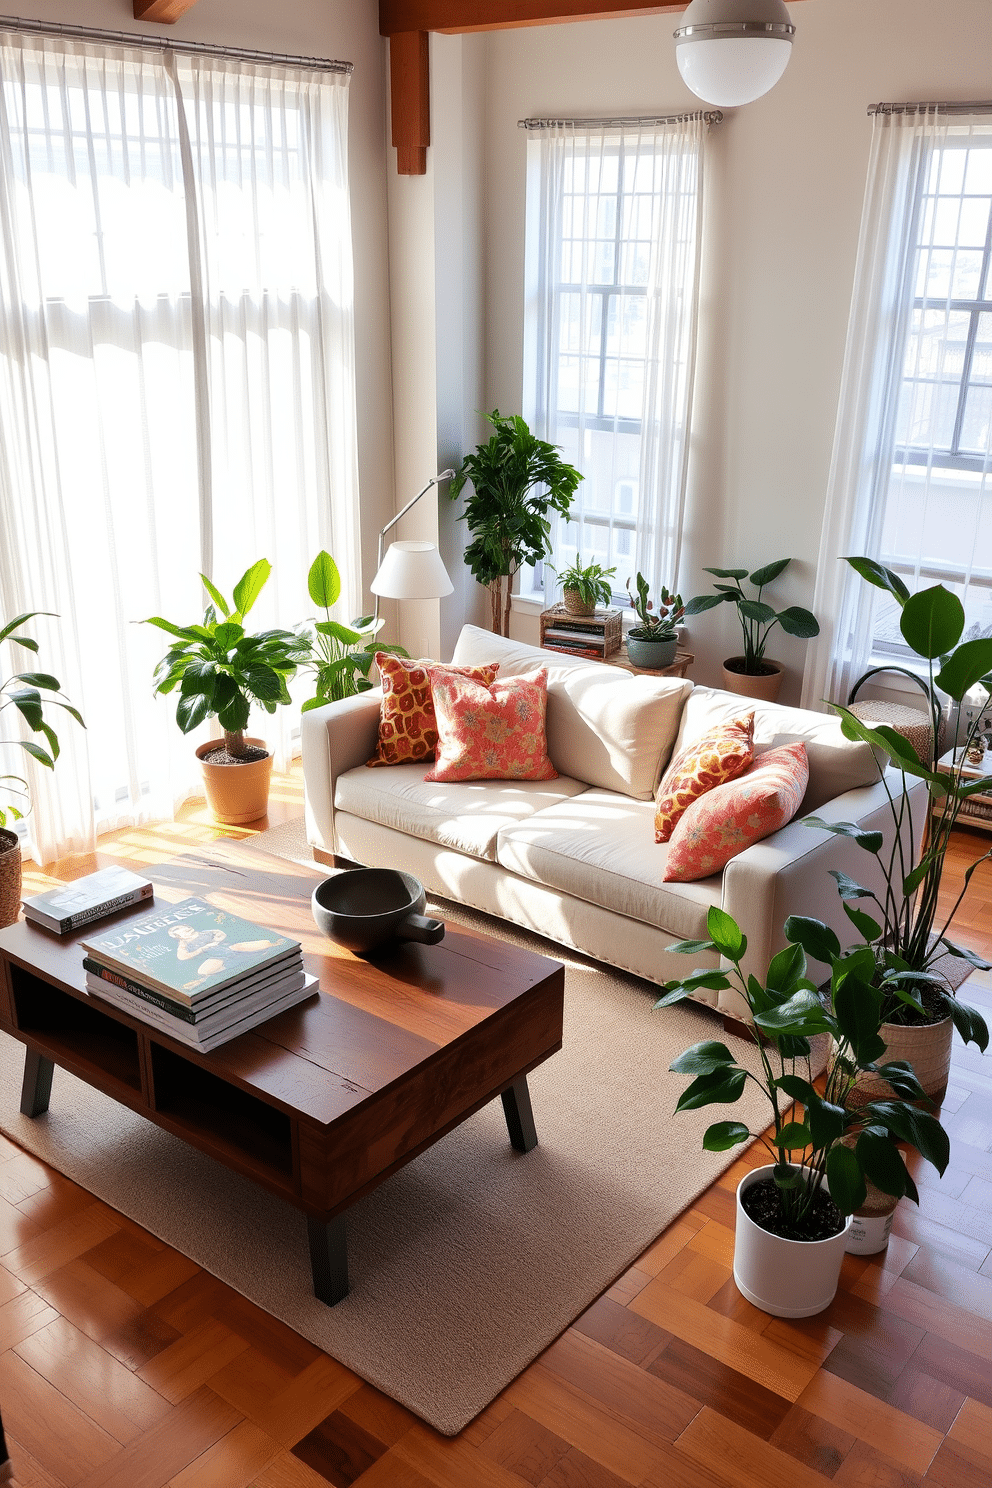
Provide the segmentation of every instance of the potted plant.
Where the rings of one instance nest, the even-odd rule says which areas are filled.
[[[677,626],[683,617],[685,609],[680,595],[670,593],[666,586],[662,586],[657,610],[653,610],[653,603],[649,597],[649,585],[639,571],[636,577],[637,596],[631,593],[629,578],[626,585],[632,607],[637,615],[638,623],[627,631],[627,655],[633,665],[650,669],[662,669],[674,662],[677,646]]]
[[[375,642],[375,637],[385,622],[366,615],[354,620],[349,628],[332,619],[329,611],[341,595],[340,574],[334,559],[325,549],[313,561],[308,574],[308,594],[313,603],[324,609],[325,619],[314,622],[313,632],[305,631],[301,634],[307,648],[300,652],[298,667],[313,674],[314,694],[303,703],[302,712],[372,689],[373,684],[369,676],[377,651],[406,657],[408,653],[401,645]]]
[[[846,707],[834,704],[847,738],[864,740],[890,760],[902,777],[897,787],[882,773],[894,832],[887,848],[881,833],[860,831],[854,824],[808,818],[809,825],[848,837],[880,863],[884,887],[880,894],[870,892],[850,876],[833,872],[846,912],[873,953],[876,985],[883,993],[883,1036],[890,1051],[912,1062],[927,1093],[939,1104],[947,1085],[953,1029],[985,1051],[990,1037],[984,1017],[961,1001],[939,963],[949,955],[969,967],[989,968],[985,960],[949,939],[950,926],[979,864],[992,856],[992,849],[968,869],[962,894],[942,921],[938,913],[940,883],[951,834],[963,804],[973,795],[992,788],[992,777],[964,778],[937,761],[941,708],[936,691],[947,694],[955,705],[950,719],[956,736],[960,726],[965,695],[976,686],[992,696],[992,638],[961,641],[966,617],[959,598],[939,583],[912,596],[899,576],[866,558],[847,559],[867,581],[893,595],[901,607],[900,626],[903,638],[920,663],[930,704],[932,726],[930,756],[923,762],[910,742],[887,725],[868,726]],[[927,793],[927,825],[921,844],[915,841],[907,799],[907,779],[923,779]],[[964,750],[976,739],[981,709],[965,729]],[[873,902],[871,915],[854,906],[865,899]],[[867,1084],[868,1092],[879,1088],[877,1079]]]
[[[45,715],[45,706],[59,706],[84,727],[83,720],[77,709],[62,696],[60,682],[52,674],[34,670],[12,673],[0,681],[0,712],[12,707],[30,731],[43,737],[45,745],[18,737],[3,737],[0,741],[3,750],[20,749],[46,768],[53,769],[60,750],[57,734]],[[0,799],[0,926],[11,924],[17,919],[21,897],[21,844],[17,833],[9,829],[8,823],[20,820],[30,808],[30,794],[27,779],[15,773],[3,773],[0,778],[5,799]],[[23,626],[38,615],[48,615],[52,612],[25,612],[0,627],[0,643],[5,641],[38,655],[37,640],[22,632]]]
[[[216,718],[223,730],[223,741],[210,741],[195,750],[202,766],[207,800],[215,817],[221,822],[239,824],[254,821],[266,814],[272,758],[263,740],[244,735],[253,702],[269,713],[292,701],[287,688],[309,643],[295,632],[277,628],[249,634],[243,624],[272,571],[269,561],[261,558],[244,573],[234,588],[232,606],[205,575],[199,575],[212,603],[207,604],[202,623],[183,627],[157,616],[146,620],[176,638],[154,671],[154,692],[165,695],[179,688],[175,719],[185,735],[210,718]]]
[[[819,624],[810,611],[794,605],[778,613],[762,598],[763,589],[778,577],[793,560],[783,559],[768,564],[749,575],[746,569],[705,568],[721,582],[715,584],[716,593],[693,597],[684,608],[686,616],[696,615],[726,602],[736,604],[743,634],[744,654],[728,658],[723,666],[725,688],[733,692],[773,702],[778,695],[784,670],[783,665],[764,656],[769,634],[777,624],[787,633],[807,640],[819,634]],[[750,598],[742,587],[742,579],[756,586],[757,594]]]
[[[550,509],[567,518],[581,474],[561,458],[558,448],[534,436],[521,416],[501,416],[497,410],[487,416],[495,431],[490,439],[465,458],[449,487],[449,496],[456,500],[468,480],[474,489],[461,515],[467,523],[472,539],[465,551],[465,560],[477,581],[490,589],[493,631],[508,636],[512,582],[523,564],[535,564],[550,555]]]
[[[608,604],[612,596],[612,586],[609,581],[616,571],[614,566],[604,570],[597,561],[584,567],[578,554],[575,562],[564,570],[553,569],[562,587],[564,604],[569,613],[578,616],[592,616],[598,605]]]
[[[739,1064],[724,1043],[706,1040],[685,1051],[670,1068],[693,1079],[677,1101],[677,1112],[736,1102],[752,1080],[767,1098],[772,1134],[752,1133],[743,1122],[721,1121],[707,1128],[703,1149],[720,1153],[757,1136],[767,1146],[771,1163],[747,1175],[738,1186],[734,1278],[739,1290],[754,1305],[775,1316],[804,1317],[824,1310],[835,1296],[851,1215],[866,1202],[868,1179],[882,1192],[918,1202],[917,1190],[895,1142],[907,1143],[943,1174],[949,1158],[948,1138],[936,1117],[910,1103],[925,1098],[910,1066],[892,1061],[878,1069],[896,1095],[852,1107],[850,1097],[861,1071],[875,1071],[885,1046],[879,1032],[884,997],[872,982],[873,956],[869,946],[842,953],[834,935],[821,921],[792,916],[784,924],[788,945],[772,959],[763,983],[741,970],[747,940],[732,917],[712,906],[707,916],[708,941],[681,941],[668,949],[685,953],[717,952],[731,968],[701,970],[671,985],[655,1007],[669,1006],[701,987],[718,990],[737,985],[749,1009],[762,1072],[757,1076]],[[811,1037],[827,1033],[835,1041],[822,1094],[815,1088],[810,1069]],[[807,953],[831,966],[829,999],[823,999],[807,976]],[[801,1102],[802,1113],[789,1110],[789,1101]]]

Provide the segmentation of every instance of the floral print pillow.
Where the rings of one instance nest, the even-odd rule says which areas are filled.
[[[495,680],[489,684],[457,674],[451,668],[428,668],[438,732],[435,766],[423,777],[428,781],[460,781],[494,779],[521,780],[556,780],[557,774],[547,755],[546,731],[547,669],[542,667],[534,673]]]
[[[799,742],[769,750],[736,778],[705,793],[688,806],[672,831],[663,880],[685,882],[704,878],[720,871],[732,857],[787,824],[798,812],[808,784],[809,770],[805,744]]]

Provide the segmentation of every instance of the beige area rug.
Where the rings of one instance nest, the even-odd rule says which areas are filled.
[[[703,1154],[699,1141],[714,1112],[672,1117],[683,1079],[667,1072],[671,1059],[696,1040],[722,1036],[717,1020],[689,1004],[653,1013],[657,988],[576,958],[567,959],[564,1049],[529,1076],[540,1146],[525,1156],[510,1148],[500,1101],[478,1113],[356,1205],[347,1218],[352,1292],[333,1309],[313,1298],[303,1215],[57,1068],[49,1113],[32,1121],[17,1113],[24,1047],[0,1034],[0,1126],[13,1139],[238,1290],[445,1434],[457,1433],[629,1266],[642,1250],[727,1167],[733,1156]],[[443,917],[477,924],[556,955],[550,945],[444,903]],[[255,845],[269,851],[306,853],[301,826],[260,835]],[[757,1088],[738,1109],[743,1119],[765,1123]],[[757,1058],[749,1045],[730,1040],[752,1066]]]

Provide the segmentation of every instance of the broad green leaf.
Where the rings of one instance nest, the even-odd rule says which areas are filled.
[[[829,964],[833,957],[840,955],[841,949],[839,940],[835,932],[823,922],[809,917],[792,915],[786,919],[784,929],[787,939],[815,960]]]
[[[898,1139],[911,1145],[942,1175],[949,1161],[950,1145],[948,1136],[935,1116],[903,1101],[876,1101],[865,1108],[866,1119],[879,1122]]]
[[[728,600],[732,600],[734,596],[726,593],[720,593],[697,596],[689,600],[685,607],[685,616],[693,616],[707,611]]]
[[[702,571],[710,573],[716,577],[734,579],[740,580],[748,577],[748,571],[745,569],[729,569],[713,567],[707,567]]]
[[[964,642],[945,660],[934,680],[937,687],[958,702],[962,701],[966,692],[992,672],[992,639],[980,638]]]
[[[956,646],[963,632],[965,621],[964,608],[959,598],[939,583],[910,596],[904,603],[900,620],[900,630],[908,645],[920,656],[926,659],[935,659],[943,656]]]
[[[717,950],[712,941],[706,940],[683,940],[667,945],[666,951],[688,954],[697,954],[700,952]]]
[[[977,1011],[966,1006],[953,996],[947,996],[944,1002],[951,1016],[955,1028],[965,1043],[975,1042],[984,1054],[989,1042],[989,1032],[984,1019]]]
[[[243,618],[250,612],[271,572],[271,563],[266,559],[260,559],[247,570],[235,586],[233,596],[237,613]]]
[[[859,884],[848,875],[839,870],[829,870],[830,874],[836,881],[840,897],[845,901],[861,898],[875,898],[874,892]]]
[[[859,1162],[853,1151],[838,1144],[832,1147],[827,1157],[826,1172],[831,1198],[843,1215],[849,1215],[864,1204],[867,1193]]]
[[[230,614],[230,609],[224,597],[207,576],[201,573],[201,581],[210,596],[221,613],[227,618]]]
[[[668,1068],[674,1073],[697,1075],[709,1073],[724,1066],[737,1065],[734,1057],[725,1045],[717,1041],[703,1041],[684,1051]]]
[[[749,574],[750,582],[761,588],[774,581],[793,560],[787,558],[774,561]]]
[[[876,1074],[889,1084],[900,1098],[910,1101],[922,1101],[927,1099],[913,1068],[907,1061],[889,1061],[876,1066]]]
[[[881,1135],[875,1130],[863,1130],[858,1137],[856,1145],[856,1155],[865,1174],[882,1192],[897,1197],[902,1197],[905,1192],[906,1167],[899,1150],[887,1135]]]
[[[38,762],[47,768],[54,768],[54,758],[38,744],[32,741],[17,741],[22,749]]]
[[[779,1189],[790,1190],[798,1189],[803,1180],[801,1169],[783,1161],[774,1165],[773,1172],[773,1178]]]
[[[700,1076],[691,1083],[680,1097],[675,1108],[676,1112],[701,1108],[714,1103],[732,1104],[738,1100],[743,1091],[746,1079],[745,1071],[734,1068],[729,1070],[717,1070],[710,1074]]]
[[[820,1103],[821,1098],[812,1084],[797,1075],[787,1074],[777,1078],[773,1084],[791,1097],[807,1106]]]
[[[813,638],[819,634],[820,628],[818,622],[811,612],[804,608],[792,606],[779,613],[778,620],[781,627],[786,633],[805,639]]]
[[[15,675],[15,679],[20,681],[31,687],[54,691],[60,690],[60,683],[53,675],[37,672],[22,672]]]
[[[812,1138],[810,1129],[806,1124],[792,1121],[785,1123],[779,1132],[771,1138],[773,1145],[784,1150],[802,1150],[811,1144]]]
[[[183,696],[178,700],[176,717],[178,725],[184,734],[190,733],[208,718],[212,712],[209,698],[202,693],[198,693],[194,695]]]
[[[313,603],[329,610],[337,602],[341,592],[341,583],[339,571],[334,559],[326,550],[321,550],[311,565],[308,575],[308,592]]]
[[[818,1151],[824,1151],[843,1136],[845,1127],[845,1113],[843,1108],[835,1104],[821,1100],[807,1106],[806,1119],[811,1131],[813,1144]]]
[[[899,575],[866,557],[846,556],[844,560],[864,579],[871,584],[890,593],[903,605],[910,596],[910,591]]]
[[[843,908],[846,914],[865,941],[870,943],[879,939],[883,932],[882,926],[871,916],[844,901]]]
[[[796,990],[797,984],[806,977],[806,959],[802,946],[798,944],[790,944],[777,953],[769,964],[766,981],[771,990],[790,994]]]
[[[739,961],[745,953],[747,944],[746,938],[731,916],[716,906],[711,906],[707,914],[707,930],[714,945],[718,951],[732,961]]]
[[[751,1134],[747,1126],[736,1122],[722,1122],[711,1125],[706,1131],[703,1138],[703,1148],[708,1151],[721,1152],[750,1139]]]
[[[776,613],[773,608],[764,602],[750,599],[738,600],[738,607],[741,615],[760,624],[765,624],[776,619]]]

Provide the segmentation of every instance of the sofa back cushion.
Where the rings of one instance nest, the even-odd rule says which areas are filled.
[[[546,667],[548,678],[547,736],[549,757],[560,774],[641,800],[650,800],[671,755],[685,701],[693,685],[682,678],[657,678],[632,674],[621,668],[570,657],[498,636],[474,626],[464,626],[455,649],[452,663],[463,667],[498,661],[500,678],[532,671],[537,666]]]
[[[816,811],[828,801],[848,790],[875,783],[879,773],[871,748],[865,743],[844,739],[839,718],[833,715],[748,699],[726,691],[696,686],[686,701],[675,749],[680,750],[686,744],[739,715],[745,705],[754,709],[754,752],[756,761],[771,749],[797,742],[805,743],[809,768],[809,781],[801,808],[804,813]]]

